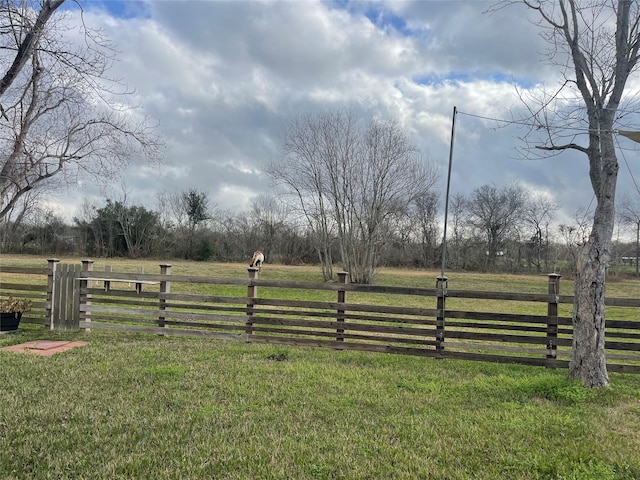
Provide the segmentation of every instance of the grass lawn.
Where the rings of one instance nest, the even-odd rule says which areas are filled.
[[[20,333],[0,336],[0,346],[38,339],[83,339],[90,345],[49,357],[0,351],[0,479],[82,478],[87,479],[147,478],[160,479],[332,479],[635,479],[640,478],[640,376],[611,374],[612,387],[595,392],[568,381],[564,370],[319,349],[250,344],[199,339],[94,332],[66,334],[46,332],[35,326],[28,326]]]
[[[37,339],[89,341],[89,345],[49,357],[0,351],[0,479],[441,479],[528,479],[599,480],[640,478],[640,375],[611,374],[611,388],[592,391],[568,380],[566,370],[383,354],[159,336],[99,332],[56,333],[28,324],[18,334],[0,335],[0,347]],[[546,276],[485,275],[449,273],[449,289],[537,292],[547,292]],[[171,273],[246,278],[246,265],[175,262]],[[382,269],[376,280],[378,284],[434,287],[438,272]],[[319,269],[265,264],[259,277],[304,281],[321,281]],[[146,273],[159,273],[158,261],[98,260],[97,272],[112,264],[115,272],[134,271],[141,265]],[[607,295],[637,297],[640,283],[637,278],[608,282]],[[47,266],[43,258],[2,256],[2,265]],[[572,282],[563,279],[562,294],[572,295]],[[637,311],[618,309],[616,317],[637,316]],[[502,311],[504,306],[489,304],[488,311]],[[197,291],[202,285],[184,286]]]

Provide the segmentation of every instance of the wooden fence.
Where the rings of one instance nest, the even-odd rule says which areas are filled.
[[[74,328],[139,332],[166,335],[196,335],[231,340],[328,347],[340,350],[360,350],[432,357],[504,362],[566,368],[571,354],[572,320],[559,314],[574,302],[572,296],[560,295],[560,275],[549,274],[545,293],[516,293],[450,290],[446,278],[435,278],[435,288],[398,287],[347,284],[347,272],[339,272],[339,283],[317,283],[259,279],[257,269],[248,268],[248,278],[238,279],[172,275],[169,263],[160,265],[160,274],[95,272],[91,260],[84,261],[81,268],[60,265],[53,259],[47,270],[45,321],[35,320],[55,329]],[[631,309],[633,320],[609,318],[606,323],[607,333],[606,351],[609,371],[640,373],[640,299],[607,298],[607,310],[614,306],[617,311]],[[500,313],[490,311],[482,305],[499,300],[504,307]],[[0,295],[5,295],[5,284],[0,283]],[[65,301],[69,306],[65,309],[58,303]],[[10,284],[14,292],[18,285]]]
[[[51,260],[48,268],[0,266],[0,299],[5,299],[9,297],[24,298],[29,299],[32,303],[31,311],[23,313],[21,322],[43,325],[47,328],[51,328],[51,321],[55,279],[54,277],[56,261]],[[11,281],[7,281],[7,277],[11,277]]]

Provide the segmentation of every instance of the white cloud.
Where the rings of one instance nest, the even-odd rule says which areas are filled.
[[[585,158],[572,154],[536,162],[523,160],[515,151],[524,130],[486,119],[508,119],[522,107],[516,95],[516,84],[522,89],[539,89],[541,84],[556,85],[557,71],[541,61],[540,53],[547,49],[536,27],[526,19],[526,9],[508,8],[491,15],[483,14],[491,1],[404,1],[337,3],[310,0],[302,2],[268,1],[148,1],[117,17],[109,14],[115,7],[106,1],[106,10],[95,9],[101,2],[88,2],[84,11],[86,24],[102,28],[122,52],[112,73],[137,90],[134,98],[159,124],[159,132],[169,145],[164,165],[156,170],[135,162],[126,173],[127,183],[153,209],[155,200],[153,192],[195,189],[206,192],[220,208],[245,208],[256,195],[269,192],[269,183],[259,174],[265,162],[277,157],[283,129],[296,115],[347,106],[369,118],[375,115],[398,120],[421,150],[446,170],[450,145],[452,106],[458,106],[452,185],[453,192],[467,193],[486,183],[502,185],[514,180],[524,181],[532,190],[550,192],[570,215],[591,201]],[[629,176],[620,174],[621,192],[630,187]],[[638,165],[637,152],[626,153],[630,163]],[[626,121],[631,125],[637,117],[630,115]]]
[[[221,185],[216,194],[212,196],[213,203],[219,207],[225,206],[225,208],[232,210],[240,211],[248,209],[252,200],[258,196],[258,192],[249,186],[247,187],[242,187],[235,185]],[[255,183],[259,186],[259,181]]]

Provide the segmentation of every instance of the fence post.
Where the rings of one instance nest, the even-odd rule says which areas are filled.
[[[60,259],[52,258],[48,260],[47,288],[46,301],[46,319],[47,323],[46,325],[50,330],[54,330],[54,322],[53,313],[55,309],[55,291],[58,287],[55,283],[55,274]]]
[[[111,287],[111,284],[110,280],[103,280],[103,285],[105,292],[109,292]],[[105,277],[109,278],[111,276],[108,274],[112,273],[113,269],[111,265],[105,265]]]
[[[143,284],[138,282],[135,285],[136,293],[139,294],[142,292]],[[138,267],[137,269],[137,273],[139,274],[143,274],[144,272],[144,268],[142,267]]]
[[[246,324],[246,330],[247,342],[251,342],[251,337],[253,334],[254,304],[255,306],[254,300],[257,296],[257,286],[253,284],[252,280],[258,279],[258,275],[259,269],[255,267],[248,267],[249,280],[250,280],[247,290],[247,308],[246,313],[247,317]]]
[[[344,328],[340,328],[345,321],[345,310],[338,307],[337,312],[337,319],[338,327],[336,331],[336,341],[343,342],[344,340]],[[346,289],[338,289],[338,295],[337,300],[339,304],[344,304],[346,301]],[[344,271],[341,271],[336,274],[338,274],[339,284],[344,285],[347,283],[347,278],[348,272]]]
[[[445,343],[445,311],[446,307],[447,285],[448,280],[446,276],[438,276],[436,284],[437,306],[436,331],[436,350],[440,358],[444,357]]]
[[[547,320],[547,332],[546,341],[547,351],[546,358],[555,359],[557,358],[557,347],[558,325],[558,307],[560,287],[560,274],[553,273],[548,275],[548,292],[550,295],[554,295],[553,301],[548,303]]]
[[[88,308],[91,304],[91,295],[86,290],[91,287],[91,281],[84,278],[81,278],[78,283],[79,292],[78,296],[79,300],[79,322],[91,322],[91,313]],[[94,261],[89,259],[81,261],[83,271],[93,271]],[[90,332],[90,328],[86,328],[86,332]]]
[[[168,328],[168,325],[166,323],[166,316],[165,314],[168,308],[167,305],[167,301],[163,294],[170,293],[170,281],[166,280],[161,280],[159,284],[159,307],[158,326],[162,328]],[[160,274],[168,276],[171,274],[171,264],[160,264]]]

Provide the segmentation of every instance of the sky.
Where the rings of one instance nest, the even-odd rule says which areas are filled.
[[[558,68],[546,62],[543,54],[548,48],[524,6],[515,6],[487,13],[494,2],[475,0],[361,2],[300,0],[211,1],[207,0],[97,1],[81,1],[85,24],[100,29],[115,43],[120,54],[109,75],[122,78],[136,93],[133,99],[158,125],[157,133],[167,142],[162,166],[152,166],[136,159],[124,173],[124,182],[99,192],[89,181],[57,200],[68,216],[83,198],[102,206],[106,195],[117,200],[126,187],[129,201],[155,209],[158,192],[173,193],[194,189],[204,192],[218,209],[246,211],[256,197],[274,193],[269,179],[263,172],[265,164],[279,157],[283,130],[296,116],[349,107],[366,121],[374,117],[397,121],[425,158],[437,164],[442,174],[438,187],[444,205],[454,105],[457,109],[450,194],[467,194],[487,183],[500,188],[517,181],[533,194],[551,196],[562,208],[557,222],[570,223],[578,212],[594,206],[586,156],[575,152],[541,160],[526,159],[519,153],[525,128],[492,120],[509,119],[525,110],[518,93],[559,84]],[[633,182],[640,182],[640,153],[631,141],[619,136],[621,149],[618,195],[640,195]],[[627,116],[628,124],[640,126],[640,117]]]

